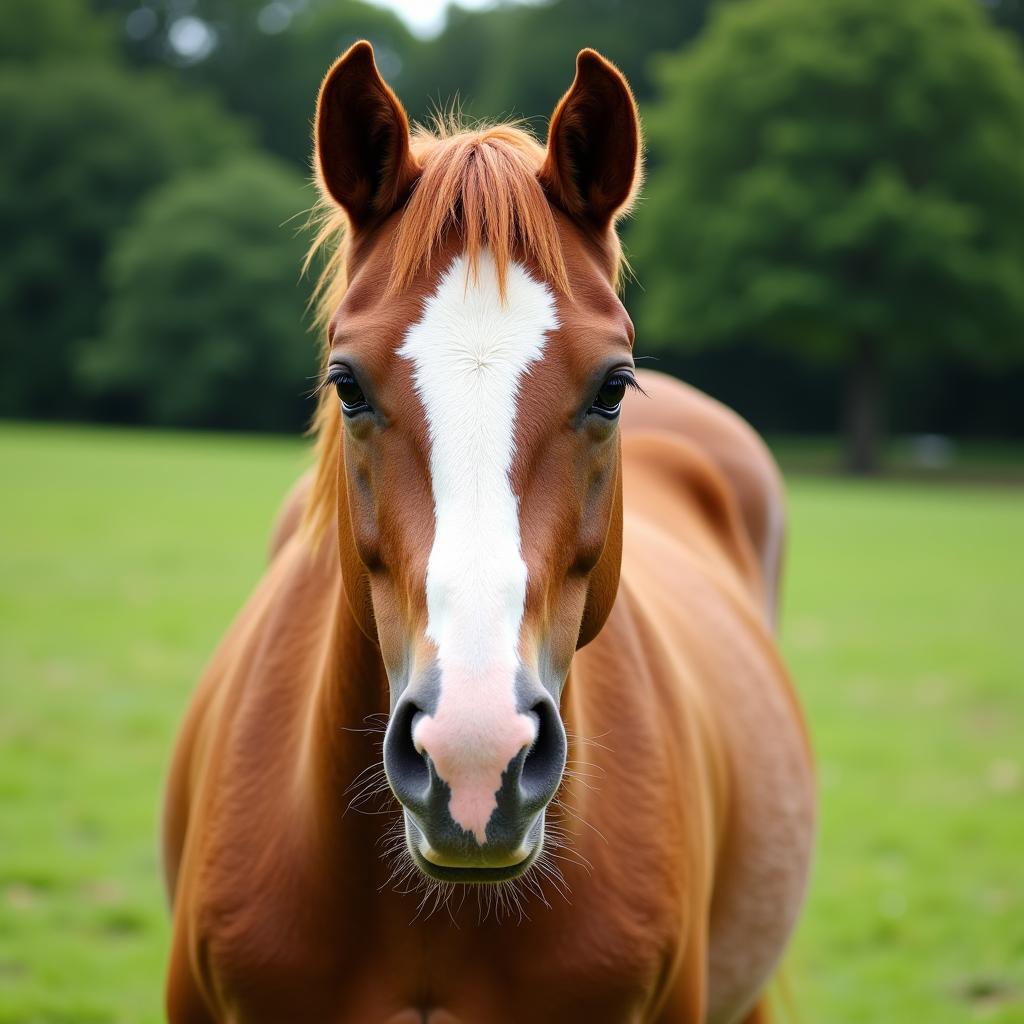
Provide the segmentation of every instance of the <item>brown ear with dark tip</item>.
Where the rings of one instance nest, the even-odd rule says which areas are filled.
[[[375,65],[372,46],[366,40],[356,43],[337,60],[325,76],[318,96],[315,129],[315,149],[317,173],[324,189],[346,212],[353,226],[358,229],[367,227],[386,216],[404,201],[419,171],[410,150],[408,119],[402,105],[381,77]]]
[[[574,81],[555,109],[549,128],[546,159],[540,174],[540,179],[552,201],[577,220],[603,231],[628,208],[639,180],[641,147],[639,121],[635,101],[626,80],[617,69],[594,50],[584,49],[578,54]]]

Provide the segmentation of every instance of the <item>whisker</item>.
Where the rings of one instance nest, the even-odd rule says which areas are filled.
[[[563,801],[556,797],[551,803],[557,806],[560,812],[570,815],[572,818],[593,831],[603,842],[607,843],[608,841],[601,831],[585,819]]]
[[[570,745],[575,746],[580,744],[598,747],[610,753],[615,753],[612,748],[600,742],[604,738],[610,734],[610,729],[595,736],[587,736],[583,734],[571,732],[567,730],[566,735]]]

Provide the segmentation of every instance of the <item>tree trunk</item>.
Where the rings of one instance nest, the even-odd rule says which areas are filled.
[[[862,337],[856,339],[852,360],[847,371],[844,420],[844,435],[846,454],[846,466],[849,472],[859,475],[871,475],[878,472],[881,434],[881,375],[877,347],[873,339]]]

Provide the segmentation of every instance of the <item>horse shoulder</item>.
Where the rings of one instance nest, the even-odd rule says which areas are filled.
[[[628,518],[638,519],[683,543],[680,554],[699,555],[714,572],[731,577],[753,599],[757,607],[763,608],[764,587],[758,557],[744,523],[741,507],[735,492],[717,465],[697,442],[682,434],[656,430],[632,430],[623,436],[624,515]]]
[[[318,548],[297,531],[286,541],[215,652],[194,693],[177,738],[165,792],[162,828],[162,847],[166,887],[173,914],[172,955],[167,981],[167,1009],[171,1021],[205,1021],[202,1007],[216,1003],[211,956],[229,946],[231,953],[268,929],[252,919],[266,916],[266,901],[251,901],[251,886],[261,870],[270,870],[265,854],[271,842],[292,841],[274,815],[287,804],[273,788],[283,785],[301,735],[304,692],[315,678],[314,666],[321,653],[315,638],[330,638],[327,622],[340,593],[336,551],[326,539]]]
[[[736,503],[744,531],[755,553],[761,578],[762,603],[770,625],[775,623],[786,529],[784,492],[780,473],[773,457],[764,442],[748,423],[726,406],[696,389],[665,374],[644,370],[636,374],[649,400],[640,398],[628,403],[623,409],[623,430],[625,435],[650,432],[665,432],[688,440],[712,463]]]
[[[660,431],[636,431],[623,438],[626,508],[622,588],[651,638],[645,646],[666,649],[661,661],[666,682],[678,690],[688,715],[696,717],[707,740],[707,776],[716,812],[714,876],[709,927],[707,1020],[729,1021],[752,1000],[771,973],[793,925],[803,897],[813,837],[813,783],[807,739],[796,698],[754,588],[749,562],[754,556],[733,495],[715,464],[689,438]]]

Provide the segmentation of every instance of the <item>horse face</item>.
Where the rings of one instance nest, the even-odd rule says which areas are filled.
[[[547,153],[524,180],[507,140],[476,134],[455,183],[463,217],[399,289],[393,289],[395,251],[402,251],[402,223],[436,198],[429,178],[453,177],[441,145],[420,164],[408,147],[404,116],[366,56],[349,52],[328,76],[321,94],[318,136],[321,176],[353,223],[348,290],[332,322],[328,377],[338,389],[344,432],[338,526],[347,592],[357,614],[378,640],[391,685],[391,714],[383,751],[388,780],[405,810],[406,845],[423,872],[445,880],[484,881],[508,878],[527,869],[542,849],[545,809],[561,783],[567,744],[558,706],[574,650],[598,631],[614,600],[622,539],[617,411],[632,380],[632,328],[610,282],[616,258],[611,222],[633,187],[638,147],[634,103],[620,75],[596,55],[581,54],[575,82],[554,115]],[[513,246],[494,225],[506,214],[515,224],[540,217],[560,255],[558,279],[525,237]],[[372,138],[340,155],[321,141],[330,130],[338,91],[351,119],[373,126]],[[509,209],[501,198],[506,189],[537,209]],[[609,111],[629,114],[616,136],[608,124]],[[485,221],[492,233],[482,240],[472,233]]]

